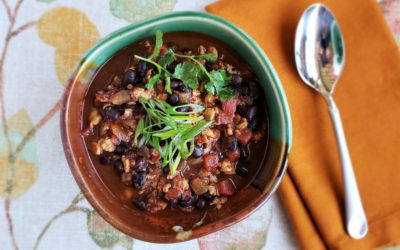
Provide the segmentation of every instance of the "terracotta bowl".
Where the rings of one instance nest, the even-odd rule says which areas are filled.
[[[77,182],[87,199],[99,214],[112,225],[121,231],[135,238],[146,241],[162,243],[170,243],[197,238],[224,228],[237,222],[246,217],[268,200],[277,188],[286,169],[288,156],[291,144],[291,124],[289,110],[284,91],[277,75],[267,57],[257,44],[243,31],[228,21],[206,13],[190,12],[175,12],[128,26],[113,33],[94,45],[82,58],[69,81],[68,86],[65,91],[61,115],[62,138],[67,159],[72,172]],[[247,186],[236,194],[219,210],[214,209],[207,212],[202,224],[198,226],[193,225],[204,217],[204,212],[195,212],[189,213],[179,212],[166,214],[162,212],[154,214],[138,211],[130,204],[126,188],[117,186],[110,187],[109,182],[100,175],[92,161],[81,133],[83,126],[83,110],[85,99],[85,95],[94,76],[101,66],[115,53],[128,45],[144,38],[152,36],[158,28],[165,33],[175,31],[190,31],[203,33],[220,40],[235,50],[247,63],[254,71],[264,91],[267,112],[269,121],[268,138],[263,147],[263,159],[253,159],[258,162],[262,162]],[[179,233],[171,229],[177,225],[181,226],[186,233]]]

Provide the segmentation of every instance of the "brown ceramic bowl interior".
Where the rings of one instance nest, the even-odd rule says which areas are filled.
[[[166,243],[171,243],[179,241],[171,227],[178,225],[192,232],[190,239],[196,238],[219,230],[239,221],[247,216],[268,199],[277,187],[285,170],[290,142],[290,124],[283,90],[273,85],[279,85],[279,81],[267,59],[256,44],[242,31],[226,21],[211,15],[201,13],[183,12],[172,14],[129,26],[114,33],[93,47],[83,58],[69,82],[65,92],[61,115],[61,127],[65,153],[74,177],[88,200],[100,215],[112,225],[121,231],[135,238],[151,242]],[[223,30],[229,29],[233,36],[242,36],[249,40],[256,50],[255,54],[263,56],[261,63],[266,64],[261,66],[248,64],[253,68],[266,67],[267,71],[257,70],[257,79],[268,79],[261,84],[268,99],[265,112],[269,114],[270,123],[268,140],[261,144],[258,149],[263,159],[252,159],[249,164],[259,166],[253,172],[251,180],[247,186],[236,194],[219,210],[209,210],[202,225],[194,227],[192,226],[204,216],[204,212],[197,211],[190,213],[179,212],[175,213],[161,212],[155,214],[139,211],[130,205],[131,189],[125,187],[118,178],[108,177],[114,174],[96,170],[97,161],[91,158],[86,146],[85,140],[81,134],[84,119],[83,115],[86,94],[90,86],[91,81],[103,64],[112,54],[129,44],[149,36],[154,33],[154,27],[161,28],[164,32],[175,31],[190,31],[201,32],[223,41],[229,46],[238,48],[239,54],[247,54],[246,62],[251,62],[251,56],[237,44],[229,42],[233,39],[219,37],[213,22],[224,25]],[[176,26],[172,25],[176,18],[182,18],[181,22],[186,22],[186,25]],[[203,29],[205,25],[215,31],[213,32]],[[161,21],[167,23],[162,27]],[[123,34],[125,40],[121,40]],[[241,47],[250,46],[245,44]]]

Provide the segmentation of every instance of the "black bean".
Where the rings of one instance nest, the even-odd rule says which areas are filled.
[[[248,95],[254,98],[257,98],[259,95],[261,91],[260,87],[259,86],[256,82],[252,81],[251,81],[248,83],[249,87],[249,91]]]
[[[239,86],[242,83],[243,79],[240,75],[236,74],[232,74],[231,77],[231,84],[235,86]]]
[[[248,173],[248,169],[242,165],[238,165],[236,168],[236,174],[243,177],[247,175]]]
[[[172,200],[168,200],[168,204],[173,207],[176,207],[178,204],[178,200],[170,199]]]
[[[115,161],[113,165],[115,170],[119,173],[125,172],[124,171],[124,167],[122,162],[120,161],[122,160],[118,160],[116,161]]]
[[[139,61],[136,67],[136,69],[140,77],[144,77],[145,76],[148,69],[148,63],[144,61]]]
[[[144,201],[143,201],[136,198],[133,198],[132,200],[132,204],[137,208],[140,210],[144,211],[145,209],[146,211],[147,205]]]
[[[168,71],[172,72],[173,73],[174,72],[176,67],[178,64],[175,60],[174,62],[173,62],[166,67]]]
[[[164,176],[168,176],[168,175],[170,171],[169,167],[167,166],[163,168],[162,171]]]
[[[212,195],[208,192],[202,195],[202,196],[206,201],[210,201],[215,197]]]
[[[195,207],[199,209],[204,209],[204,208],[206,204],[205,200],[200,198],[200,199],[197,200]]]
[[[101,164],[106,165],[107,165],[111,164],[113,159],[111,155],[103,155],[101,156],[100,156],[99,160]]]
[[[178,112],[189,112],[189,106],[183,106],[185,107],[180,107],[176,109]]]
[[[124,112],[124,111],[121,107],[115,106],[109,106],[103,109],[100,109],[100,112],[101,114],[104,119],[113,120],[117,120]]]
[[[240,148],[240,159],[245,162],[249,160],[250,158],[250,149],[248,144],[246,145],[241,145]]]
[[[255,117],[254,119],[249,122],[248,126],[252,131],[256,131],[259,127],[259,121],[258,117]]]
[[[134,70],[130,69],[128,69],[124,74],[122,81],[123,86],[127,86],[129,84],[133,84],[135,82],[136,78],[136,72]]]
[[[194,148],[194,150],[192,156],[196,158],[198,158],[202,156],[203,154],[203,148],[200,146],[196,144]]]
[[[249,108],[246,113],[246,117],[248,121],[252,121],[256,116],[257,114],[257,106],[253,106]]]
[[[213,69],[213,63],[207,61],[205,64],[205,69],[206,67],[207,71],[212,71]]]
[[[172,80],[170,84],[171,88],[171,89],[175,90],[179,88],[180,83],[178,81],[174,80]]]
[[[168,103],[172,105],[174,105],[178,104],[179,100],[179,95],[175,93],[174,93],[168,97]]]
[[[234,151],[238,149],[238,141],[236,137],[232,136],[227,136],[229,137],[225,137],[224,143],[224,147],[227,149]]]
[[[246,107],[240,105],[238,106],[237,107],[236,113],[237,113],[241,116],[243,117],[246,116],[247,111]]]
[[[121,155],[125,154],[129,152],[129,146],[125,144],[121,144],[116,147],[114,152],[119,155]]]
[[[249,95],[250,90],[248,86],[244,85],[242,85],[237,88],[236,89],[240,94],[245,96]]]
[[[188,87],[182,84],[181,86],[180,84],[179,90],[182,92],[187,93],[191,93],[191,89]]]
[[[140,188],[144,186],[145,185],[146,177],[146,173],[144,172],[138,172],[134,177],[133,182],[133,186],[136,188]]]
[[[148,166],[148,162],[143,158],[145,157],[137,157],[134,168],[135,171],[139,172],[143,172],[147,171]]]
[[[189,207],[191,206],[197,201],[198,197],[197,195],[193,195],[189,197],[188,197],[184,200],[180,200],[179,202],[179,206],[184,207]]]

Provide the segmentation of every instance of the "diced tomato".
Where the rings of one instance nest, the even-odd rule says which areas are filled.
[[[203,156],[203,160],[204,160],[203,166],[205,170],[210,172],[216,170],[218,166],[219,160],[218,155],[213,153],[209,154],[207,154]]]
[[[170,188],[172,189],[169,189],[165,196],[165,199],[170,200],[175,200],[179,199],[181,195],[181,191],[180,190],[175,188]]]
[[[238,140],[241,144],[247,144],[250,140],[252,136],[252,134],[253,134],[251,130],[247,128],[243,129],[238,133],[235,133],[235,135]]]
[[[230,196],[234,194],[235,192],[235,188],[231,180],[230,179],[226,179],[221,181],[218,183],[218,186],[220,194],[226,196]]]
[[[237,104],[237,100],[233,98],[232,99],[225,101],[222,102],[222,111],[218,113],[217,122],[220,124],[227,124],[232,123],[236,110]]]
[[[240,150],[236,149],[238,150],[233,151],[229,151],[227,152],[227,156],[229,160],[229,161],[233,162],[237,160],[240,156]]]

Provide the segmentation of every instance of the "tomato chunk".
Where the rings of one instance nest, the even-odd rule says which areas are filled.
[[[227,158],[230,160],[228,161],[235,162],[240,156],[240,150],[238,149],[234,151],[228,151],[227,154]]]
[[[218,166],[219,160],[218,155],[213,153],[211,153],[203,156],[203,161],[204,159],[203,166],[205,170],[210,172],[216,170]]]
[[[222,102],[222,111],[218,114],[217,121],[220,124],[227,124],[232,123],[236,110],[237,104],[237,100],[233,98],[232,99],[225,101]]]
[[[231,180],[230,179],[226,179],[221,181],[218,183],[218,186],[220,194],[226,196],[230,196],[234,194],[235,192],[235,188]]]

